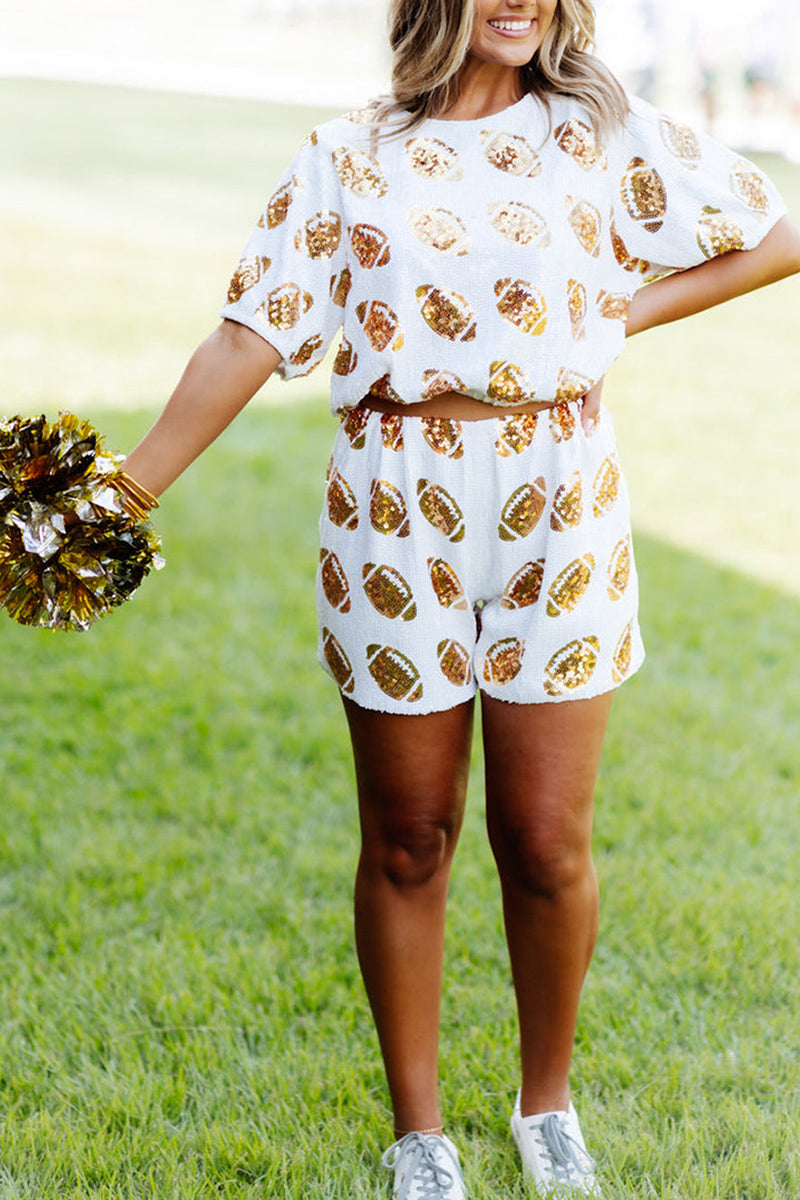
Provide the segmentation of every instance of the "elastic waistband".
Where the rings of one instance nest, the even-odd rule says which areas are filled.
[[[358,408],[401,417],[420,417],[447,418],[462,421],[475,421],[519,415],[533,415],[559,406],[559,402],[544,402],[532,401],[518,407],[496,406],[460,393],[451,392],[410,404],[397,403],[369,393],[359,403]],[[343,419],[347,419],[348,413],[343,413]]]

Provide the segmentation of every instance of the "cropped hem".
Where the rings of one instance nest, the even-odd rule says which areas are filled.
[[[317,656],[319,664],[337,687],[342,696],[367,711],[383,712],[396,715],[419,716],[448,711],[473,701],[478,693],[482,693],[491,698],[510,705],[557,704],[573,701],[593,699],[610,692],[614,692],[637,673],[644,664],[646,655],[643,649],[641,654],[631,666],[627,674],[618,681],[601,683],[581,689],[579,695],[574,692],[556,695],[542,695],[534,698],[514,697],[476,686],[466,696],[463,689],[459,689],[461,695],[454,697],[452,703],[427,703],[420,705],[418,701],[411,707],[385,697],[385,702],[381,703],[381,697],[376,697],[377,703],[367,703],[349,693],[339,685],[329,668],[321,651]]]

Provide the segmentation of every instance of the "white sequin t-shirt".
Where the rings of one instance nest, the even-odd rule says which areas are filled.
[[[554,99],[551,118],[530,94],[502,112],[472,121],[427,120],[408,136],[371,138],[368,111],[346,115],[319,126],[304,143],[258,221],[231,282],[222,316],[244,324],[267,339],[283,357],[277,373],[286,379],[312,371],[341,327],[342,340],[333,365],[331,406],[335,412],[349,409],[369,392],[407,405],[452,390],[498,405],[578,398],[601,376],[622,350],[629,299],[643,281],[735,249],[752,249],[786,209],[771,183],[750,161],[635,99],[628,120],[607,146],[600,145],[585,110],[573,99]]]

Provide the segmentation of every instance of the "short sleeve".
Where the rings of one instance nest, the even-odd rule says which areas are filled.
[[[342,322],[343,307],[332,298],[345,266],[340,189],[332,158],[314,132],[306,139],[262,213],[232,277],[220,316],[246,325],[271,343],[283,358],[276,372],[284,380],[309,373],[321,360]]]
[[[773,184],[753,163],[705,134],[662,114],[645,102],[634,97],[624,130],[615,143],[610,164],[614,171],[612,205],[614,251],[620,264],[647,277],[684,269],[733,250],[754,248],[787,209]]]

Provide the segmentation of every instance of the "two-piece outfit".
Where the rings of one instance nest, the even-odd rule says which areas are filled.
[[[627,496],[606,408],[589,435],[580,422],[581,399],[622,351],[629,300],[640,283],[734,249],[752,249],[786,210],[770,181],[747,160],[636,99],[622,129],[602,145],[585,110],[571,98],[553,98],[550,111],[530,94],[504,111],[472,121],[427,120],[407,135],[377,136],[367,109],[322,124],[307,138],[258,222],[232,280],[223,314],[260,334],[282,354],[282,378],[310,373],[341,326],[342,340],[333,364],[331,406],[340,419],[327,479],[317,588],[320,660],[345,694],[364,707],[399,713],[439,712],[471,698],[477,689],[519,704],[591,697],[615,687],[640,666],[644,653],[637,620],[637,589]],[[463,422],[445,417],[414,417],[414,404],[447,392],[461,393],[497,406],[497,418]],[[408,417],[357,407],[366,394],[408,406]],[[557,402],[551,409],[528,415],[512,411],[531,401]]]

